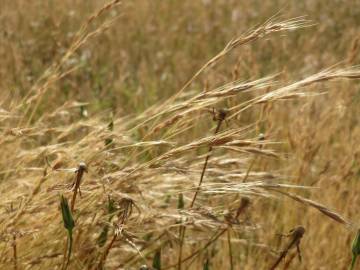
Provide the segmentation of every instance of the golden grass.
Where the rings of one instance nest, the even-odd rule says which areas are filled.
[[[4,2],[0,12],[1,35],[0,54],[3,64],[0,68],[0,144],[2,151],[0,162],[0,253],[0,269],[144,269],[161,265],[161,269],[203,269],[204,264],[213,269],[346,269],[351,261],[350,241],[358,229],[359,197],[357,193],[359,173],[359,65],[358,2],[327,3],[308,1],[290,4],[277,16],[278,6],[272,1],[180,1],[99,1],[25,2],[18,0]],[[75,223],[71,256],[58,195],[68,198]],[[287,240],[277,237],[293,229]],[[301,251],[301,262],[296,259],[298,247]]]

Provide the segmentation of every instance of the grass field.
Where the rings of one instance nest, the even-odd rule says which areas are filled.
[[[106,2],[98,0],[78,1],[40,1],[2,0],[0,4],[0,193],[0,269],[231,269],[323,269],[349,269],[352,257],[351,245],[359,228],[360,204],[360,8],[360,1],[210,0],[195,1],[143,0]],[[359,261],[352,269],[360,269]]]

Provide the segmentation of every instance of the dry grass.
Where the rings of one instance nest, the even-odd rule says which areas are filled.
[[[1,37],[0,54],[3,63],[0,67],[0,144],[2,151],[0,162],[0,253],[0,269],[145,269],[144,265],[169,269],[202,269],[204,265],[212,269],[345,269],[351,262],[350,242],[358,228],[359,209],[358,180],[360,174],[359,83],[359,4],[355,1],[326,3],[310,1],[289,4],[279,15],[275,1],[180,1],[90,1],[86,3],[70,1],[26,2],[18,0],[4,2],[0,12]],[[73,243],[70,256],[58,194],[67,198],[75,224],[72,233]],[[277,236],[299,228],[287,240]],[[301,249],[301,262],[295,258]]]

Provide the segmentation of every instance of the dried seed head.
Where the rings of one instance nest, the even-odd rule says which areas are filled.
[[[79,173],[80,171],[85,172],[83,171],[87,172],[87,167],[85,163],[84,162],[80,162],[77,170]]]
[[[181,192],[178,197],[178,201],[177,208],[180,209],[184,209],[184,205],[185,205],[183,197],[183,195]]]
[[[250,199],[247,197],[242,197],[241,200],[241,206],[242,208],[246,208],[250,203]]]
[[[245,197],[241,198],[241,200],[239,208],[237,210],[235,218],[239,218],[240,214],[248,207],[250,203],[250,199],[248,197]]]
[[[220,109],[218,111],[218,119],[221,121],[225,119],[229,111],[228,109],[224,108]]]
[[[119,220],[119,224],[120,226],[124,224],[125,224],[126,220],[130,217],[133,211],[133,207],[137,208],[138,209],[136,205],[132,199],[130,198],[122,198],[119,202],[119,209],[120,211],[118,216]]]
[[[226,117],[229,111],[228,109],[224,108],[215,110],[213,107],[212,111],[213,117],[213,121],[221,121],[225,120]]]
[[[289,232],[295,237],[300,238],[304,235],[304,234],[306,230],[305,229],[303,226],[298,226],[294,228]]]

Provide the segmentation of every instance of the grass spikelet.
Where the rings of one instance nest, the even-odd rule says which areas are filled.
[[[352,223],[348,221],[339,214],[325,206],[309,199],[304,198],[298,195],[292,194],[291,193],[276,189],[270,189],[278,193],[280,193],[290,198],[303,204],[308,205],[316,209],[326,216],[348,227],[352,227],[353,225]]]

